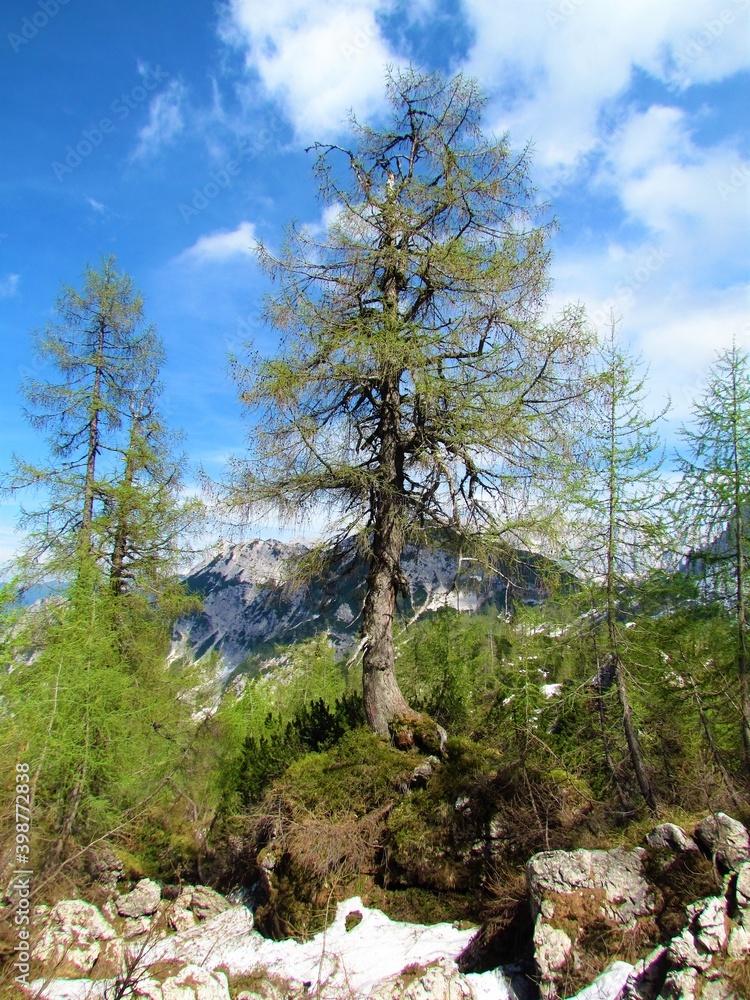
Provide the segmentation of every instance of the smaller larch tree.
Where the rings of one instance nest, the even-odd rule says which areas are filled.
[[[750,637],[748,633],[749,592],[748,563],[750,556],[750,361],[746,351],[735,345],[721,352],[708,373],[703,394],[694,404],[692,425],[681,428],[687,451],[679,460],[682,479],[677,495],[680,518],[686,541],[691,550],[689,565],[700,570],[714,593],[732,609],[735,626],[735,654],[739,696],[740,725],[746,775],[750,778]]]
[[[614,684],[630,761],[642,797],[651,811],[657,811],[657,798],[634,716],[628,688],[627,635],[620,602],[629,580],[655,564],[664,548],[665,491],[660,473],[664,457],[657,427],[667,408],[650,416],[646,411],[647,386],[638,361],[629,356],[620,342],[614,317],[609,332],[601,341],[597,392],[593,394],[584,449],[586,463],[574,472],[571,509],[579,515],[573,532],[575,561],[599,582],[594,589],[603,602],[602,616],[603,627],[597,641],[599,664],[595,685],[600,697],[610,684]]]

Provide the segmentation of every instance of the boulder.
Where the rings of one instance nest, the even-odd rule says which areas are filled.
[[[199,922],[210,919],[231,908],[231,904],[227,901],[225,897],[209,887],[199,886],[185,888],[169,907],[167,914],[168,925],[177,932],[188,930],[196,926]]]
[[[636,964],[628,978],[623,991],[621,1000],[657,1000],[661,987],[664,982],[668,968],[668,960],[667,949],[660,945]]]
[[[418,965],[407,966],[399,976],[380,985],[370,994],[371,1000],[473,1000],[474,995],[465,976],[458,971],[454,963],[448,960],[442,960],[426,968]]]
[[[102,915],[95,905],[78,900],[63,900],[54,906],[47,917],[43,930],[32,952],[33,958],[43,964],[47,973],[62,976],[88,975],[96,964],[113,966],[115,972],[119,972],[123,957],[123,947],[112,926]]]
[[[124,867],[119,857],[106,845],[88,848],[83,857],[84,869],[92,879],[109,891],[114,891],[119,880],[124,877]]]
[[[647,845],[654,849],[664,849],[679,853],[690,850],[697,850],[697,846],[694,840],[675,824],[665,823],[656,827],[646,838]]]
[[[698,825],[695,831],[695,838],[699,845],[723,871],[737,872],[744,862],[750,860],[750,837],[743,824],[724,813],[719,812],[709,816]]]
[[[137,918],[154,915],[161,900],[161,890],[158,884],[150,879],[144,878],[138,882],[135,888],[129,893],[118,898],[115,903],[118,914],[123,917]]]
[[[622,847],[611,851],[599,850],[554,851],[537,854],[529,862],[526,869],[533,914],[538,916],[545,900],[554,907],[556,897],[586,896],[598,899],[598,907],[601,916],[625,927],[632,926],[637,918],[653,912],[654,902],[652,891],[643,873],[646,852],[640,848],[629,852]]]
[[[743,862],[738,869],[735,889],[737,906],[742,909],[750,908],[750,862]]]
[[[607,947],[601,956],[591,953],[587,942],[592,933],[597,939],[610,938],[613,953],[621,946],[629,934],[653,935],[650,922],[646,931],[641,931],[640,922],[650,920],[655,908],[655,897],[643,870],[647,855],[641,848],[631,851],[619,848],[611,851],[598,850],[552,851],[535,855],[527,864],[526,873],[534,928],[533,932],[534,958],[542,1000],[556,1000],[563,984],[580,975],[579,970],[585,967],[600,973],[605,969]]]
[[[198,921],[210,919],[220,913],[230,909],[231,905],[226,898],[211,888],[199,885],[191,889],[190,909]]]

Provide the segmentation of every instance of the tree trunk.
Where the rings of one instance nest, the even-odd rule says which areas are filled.
[[[97,359],[94,377],[88,427],[87,458],[84,486],[80,542],[82,552],[88,554],[91,549],[91,542],[95,489],[96,460],[100,450],[99,425],[99,415],[102,408],[101,394],[102,390],[102,373],[105,329],[103,319],[99,323],[96,355]]]
[[[658,813],[658,806],[655,794],[649,777],[637,732],[632,717],[632,712],[629,700],[622,662],[615,653],[615,679],[619,702],[622,712],[623,726],[631,760],[642,796],[651,812]]]
[[[125,469],[121,486],[121,495],[116,514],[116,525],[110,562],[110,586],[114,595],[118,596],[123,592],[124,584],[125,559],[129,533],[129,516],[131,512],[130,490],[133,484],[135,473],[135,463],[136,435],[134,430],[131,434],[130,446],[126,458]]]
[[[394,666],[395,654],[392,631],[397,592],[397,576],[393,575],[401,555],[391,532],[391,538],[376,529],[370,570],[367,580],[367,594],[364,605],[363,628],[365,639],[363,658],[363,685],[364,705],[368,723],[376,732],[387,735],[389,731],[389,724],[395,717],[409,715],[411,711],[400,690],[396,679]]]
[[[389,733],[389,724],[395,717],[413,714],[399,689],[394,670],[395,654],[393,639],[393,623],[398,592],[406,590],[406,582],[400,564],[404,543],[404,533],[401,518],[400,501],[403,494],[403,454],[399,446],[399,374],[394,372],[381,383],[381,408],[379,466],[382,479],[376,491],[370,568],[367,579],[367,591],[363,612],[363,636],[365,640],[363,656],[363,692],[365,712],[369,725],[380,734]]]
[[[748,631],[746,598],[745,594],[746,580],[743,513],[739,487],[741,473],[738,462],[739,445],[736,443],[734,454],[735,467],[734,471],[735,501],[734,519],[735,523],[735,562],[738,644],[737,662],[740,694],[740,707],[745,770],[747,776],[750,777],[750,654],[748,648]]]

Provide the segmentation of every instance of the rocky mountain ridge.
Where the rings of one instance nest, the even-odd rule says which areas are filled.
[[[314,575],[303,585],[292,582],[292,566],[311,550],[305,544],[256,539],[240,543],[222,542],[184,578],[189,590],[202,596],[204,604],[202,613],[177,623],[176,638],[200,657],[212,650],[220,652],[227,675],[249,658],[271,657],[275,645],[286,645],[325,631],[339,650],[355,642],[365,590],[366,566],[351,547],[337,555],[326,569]],[[412,547],[406,551],[402,566],[409,586],[409,597],[399,603],[399,613],[408,619],[447,606],[469,611],[494,603],[500,612],[515,601],[535,602],[541,598],[544,587],[539,570],[542,560],[520,552],[514,566],[503,565],[494,573],[487,572],[477,561],[440,548]]]

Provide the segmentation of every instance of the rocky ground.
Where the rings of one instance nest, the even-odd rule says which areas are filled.
[[[17,991],[44,1000],[118,1000],[129,997],[151,1000],[248,1000],[314,996],[323,1000],[369,997],[379,1000],[533,1000],[576,996],[581,1000],[747,1000],[750,996],[750,839],[744,826],[724,813],[710,815],[690,834],[670,823],[658,826],[638,849],[548,851],[533,856],[527,866],[526,931],[514,925],[514,915],[478,930],[444,923],[428,926],[397,922],[354,898],[338,904],[329,928],[308,941],[271,941],[254,930],[251,911],[204,886],[183,887],[181,891],[144,879],[128,892],[117,891],[117,864],[100,857],[98,879],[110,897],[99,907],[81,900],[64,900],[51,907],[37,907],[29,987]],[[503,954],[504,938],[532,958],[533,966],[478,971],[489,955]]]

